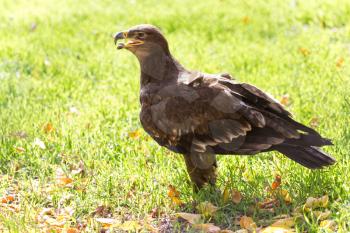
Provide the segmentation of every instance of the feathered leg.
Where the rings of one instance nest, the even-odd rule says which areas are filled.
[[[211,156],[206,155],[202,157],[198,154],[194,155],[193,154],[191,155],[184,155],[184,157],[188,173],[192,182],[194,183],[194,190],[197,191],[202,188],[205,184],[215,185],[217,176],[217,164],[216,160],[215,155],[211,155]],[[205,159],[202,158],[204,157]]]

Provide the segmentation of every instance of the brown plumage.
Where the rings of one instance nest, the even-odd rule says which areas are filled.
[[[206,183],[215,184],[217,164],[215,154],[253,155],[263,152],[276,150],[304,166],[313,169],[333,164],[335,160],[320,149],[319,147],[332,144],[330,140],[322,137],[316,131],[293,120],[290,113],[271,97],[257,88],[247,83],[240,83],[232,78],[229,74],[207,74],[195,71],[189,71],[182,66],[172,57],[166,40],[159,29],[151,25],[138,25],[115,35],[115,42],[121,39],[126,39],[128,43],[118,43],[118,49],[124,48],[130,50],[139,59],[141,70],[141,87],[140,94],[141,110],[140,117],[141,123],[145,130],[158,144],[184,156],[188,172],[196,187],[200,188]]]

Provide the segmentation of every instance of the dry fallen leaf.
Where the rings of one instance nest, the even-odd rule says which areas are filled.
[[[63,232],[68,233],[79,233],[80,232],[77,228],[71,227],[68,228],[64,230],[66,231]]]
[[[311,54],[310,50],[309,50],[306,48],[301,47],[300,49],[299,47],[299,52],[304,56],[306,57],[310,55]]]
[[[56,181],[57,185],[62,186],[66,186],[72,183],[73,181],[74,180],[68,177],[56,177]]]
[[[223,199],[223,202],[226,203],[228,202],[229,198],[229,191],[227,187],[225,187],[222,195]]]
[[[289,228],[277,227],[276,227],[271,226],[267,227],[263,229],[261,229],[263,230],[259,232],[261,233],[292,233],[296,232],[294,230]]]
[[[128,232],[137,232],[142,229],[142,227],[138,221],[128,220],[130,221],[125,221],[125,222],[117,226],[118,229]]]
[[[328,195],[325,195],[319,198],[309,197],[306,201],[305,206],[304,204],[304,209],[307,210],[322,207],[327,207],[328,203],[329,200]]]
[[[111,218],[95,218],[95,221],[102,224],[103,227],[109,227],[113,225],[118,223],[119,222],[115,219]]]
[[[320,222],[320,227],[323,228],[328,229],[332,231],[335,231],[337,226],[336,222],[333,220],[324,220]]]
[[[200,214],[196,214],[186,213],[180,212],[175,214],[177,218],[181,218],[185,220],[191,224],[196,224],[200,222],[201,220],[201,216]]]
[[[242,198],[242,197],[241,193],[237,190],[233,190],[232,193],[232,202],[236,204],[239,204],[241,202]]]
[[[53,125],[49,122],[47,123],[43,126],[43,128],[44,132],[48,134],[49,133],[53,132],[54,130],[54,129]]]
[[[129,137],[133,139],[136,139],[140,137],[141,135],[141,131],[142,133],[141,129],[137,129],[137,130],[132,131],[128,133]]]
[[[194,228],[201,231],[201,232],[208,233],[219,233],[221,229],[213,224],[211,223],[206,223],[204,224],[194,224],[193,227]]]
[[[312,128],[316,128],[319,124],[319,118],[315,117],[313,117],[310,121],[310,123],[309,123]]]
[[[290,196],[289,192],[287,190],[281,189],[279,193],[279,194],[283,199],[286,203],[290,203],[292,202],[292,198]]]
[[[200,213],[205,217],[209,217],[214,215],[218,208],[219,207],[217,207],[211,203],[206,201],[201,203],[197,206],[197,209],[199,212]]]
[[[16,152],[21,153],[25,152],[25,149],[22,147],[15,147]]]
[[[283,95],[280,101],[281,104],[285,106],[288,106],[290,101],[289,100],[289,96],[290,95],[287,94]]]
[[[273,190],[277,189],[281,184],[281,176],[280,175],[276,175],[275,178],[274,182],[272,183],[271,188]]]
[[[336,62],[336,67],[341,68],[344,64],[344,58],[343,57],[339,57]]]
[[[168,188],[168,197],[170,197],[172,201],[173,204],[178,205],[179,205],[179,206],[183,204],[179,197],[180,195],[180,194],[173,185],[169,185]]]
[[[1,203],[9,203],[14,201],[15,199],[14,195],[8,195],[1,198]]]
[[[325,212],[319,211],[314,211],[312,212],[318,220],[324,220],[328,218],[331,214],[331,211],[327,210]]]
[[[276,227],[289,228],[293,227],[295,224],[294,218],[290,217],[282,219],[280,219],[275,222],[272,224],[271,225],[272,227]]]
[[[257,225],[256,224],[251,217],[243,216],[242,216],[239,222],[241,227],[241,228],[249,230],[253,230],[257,228]]]

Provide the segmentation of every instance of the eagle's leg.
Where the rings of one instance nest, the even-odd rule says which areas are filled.
[[[207,155],[209,154],[199,154],[195,153],[197,154],[185,154],[184,156],[187,169],[190,178],[194,185],[194,190],[197,191],[202,188],[205,184],[215,185],[217,176],[217,164],[215,155],[213,154]]]

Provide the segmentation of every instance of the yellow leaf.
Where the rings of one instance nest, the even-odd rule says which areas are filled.
[[[54,129],[53,125],[49,122],[47,123],[43,126],[44,133],[45,132],[46,133],[50,133],[54,131]]]
[[[56,181],[59,186],[65,186],[72,183],[73,181],[74,180],[68,177],[58,177],[57,176]]]
[[[288,191],[283,189],[281,189],[280,192],[280,194],[283,199],[286,203],[291,203],[292,201],[292,200]]]
[[[139,223],[139,222],[131,220],[127,221],[126,221],[117,227],[118,229],[129,232],[138,232],[142,227]]]
[[[223,197],[223,202],[226,203],[228,202],[229,198],[229,192],[227,187],[225,187],[225,188],[222,195]]]
[[[342,57],[341,57],[337,59],[336,64],[337,67],[340,68],[343,66],[344,62],[344,58]]]
[[[257,228],[256,224],[251,217],[243,216],[242,216],[239,222],[241,227],[241,228],[250,230],[255,229]]]
[[[144,223],[143,226],[147,231],[148,232],[154,233],[158,233],[159,232],[157,228],[152,226],[152,225],[148,223]]]
[[[25,149],[22,147],[15,147],[16,152],[20,153],[25,152]]]
[[[248,24],[250,23],[250,18],[247,16],[243,17],[242,20],[243,24],[247,25]]]
[[[242,198],[242,197],[241,193],[237,190],[233,190],[232,193],[232,202],[236,204],[239,204],[241,202]]]
[[[289,100],[289,96],[290,95],[287,94],[283,95],[280,101],[281,104],[285,106],[288,106],[290,101]]]
[[[183,204],[183,203],[180,199],[180,197],[179,199],[180,194],[173,185],[169,185],[168,188],[168,197],[170,197],[172,201],[172,203],[179,206]]]
[[[135,139],[139,138],[141,134],[141,130],[139,129],[137,129],[137,130],[129,132],[128,134],[130,138]]]
[[[206,201],[201,203],[197,206],[197,208],[199,212],[200,213],[205,217],[209,217],[214,215],[218,208],[219,207],[217,207],[211,203]]]
[[[335,230],[337,225],[335,221],[333,220],[324,220],[320,222],[320,227],[323,228],[328,229],[333,231]]]
[[[311,52],[309,52],[311,51],[306,48],[301,47],[300,49],[299,47],[299,52],[306,57],[310,55]]]
[[[317,208],[320,207],[327,207],[328,203],[329,200],[328,195],[325,195],[319,198],[310,197],[307,199],[305,204],[304,207],[306,210],[311,209]]]
[[[181,218],[185,220],[191,224],[195,224],[200,222],[201,218],[201,215],[197,214],[185,213],[175,213],[176,217]]]
[[[318,220],[324,220],[328,218],[331,214],[331,211],[328,210],[324,212],[320,211],[313,211],[313,213]]]
[[[290,217],[288,218],[280,219],[275,222],[272,224],[271,225],[272,227],[276,227],[289,228],[293,227],[295,224],[294,218]]]
[[[109,227],[117,223],[117,220],[112,218],[95,218],[95,221],[102,224],[103,227]]]
[[[201,232],[208,233],[219,233],[221,229],[218,227],[211,223],[207,223],[203,224],[197,224],[193,225],[193,229],[194,228],[201,231]]]
[[[296,232],[294,230],[289,228],[277,227],[276,227],[271,226],[267,227],[263,229],[262,229],[261,233],[292,233]]]

